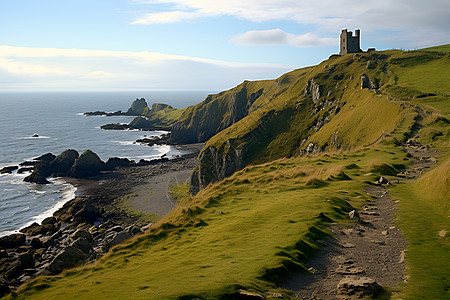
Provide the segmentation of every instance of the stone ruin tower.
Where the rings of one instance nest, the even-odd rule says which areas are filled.
[[[363,52],[360,48],[360,31],[359,29],[355,30],[355,36],[353,36],[352,31],[347,31],[347,29],[343,29],[340,35],[340,50],[339,55],[345,55],[349,53],[354,53]]]

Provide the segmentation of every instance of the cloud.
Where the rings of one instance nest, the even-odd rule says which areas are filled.
[[[221,90],[233,87],[244,80],[275,78],[294,67],[275,64],[241,63],[220,61],[194,57],[146,52],[70,49],[16,47],[4,45],[0,47],[0,75],[9,81],[0,80],[0,90],[7,90],[155,90]]]
[[[165,7],[164,11],[152,14],[144,14],[131,23],[136,24],[145,24],[177,22],[199,18],[225,16],[230,16],[259,23],[269,21],[292,21],[302,25],[311,26],[316,36],[329,36],[338,32],[343,28],[361,28],[365,34],[373,39],[388,39],[392,41],[402,40],[412,46],[420,44],[424,39],[433,43],[446,42],[450,34],[450,12],[448,0],[431,0],[427,1],[419,0],[382,0],[357,3],[352,0],[321,0],[317,1],[303,0],[207,0],[153,0],[151,1],[136,1],[136,3],[145,3],[153,7]],[[308,36],[298,38],[305,40],[295,42],[301,44],[307,44]],[[258,40],[255,32],[248,36]],[[380,32],[390,32],[385,36],[379,36]],[[278,32],[278,38],[283,38]]]
[[[308,33],[300,35],[296,35],[285,32],[279,28],[276,29],[255,31],[249,31],[243,34],[233,37],[230,41],[240,44],[253,46],[272,45],[290,45],[298,47],[327,46],[339,44],[337,38],[322,38],[312,33]]]

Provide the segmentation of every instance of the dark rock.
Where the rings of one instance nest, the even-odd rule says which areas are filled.
[[[41,223],[43,225],[51,224],[54,225],[59,221],[54,217],[52,216],[53,217],[48,217],[44,219]]]
[[[16,260],[7,266],[7,269],[5,273],[4,271],[3,277],[8,280],[11,280],[17,278],[21,275],[23,274],[23,268],[21,263],[19,259],[17,260]]]
[[[377,182],[380,184],[390,184],[390,183],[386,178],[382,177],[380,177]]]
[[[77,222],[86,222],[92,224],[98,219],[101,215],[97,208],[89,204],[86,204],[88,205],[84,205],[73,217],[73,220]]]
[[[6,249],[10,249],[25,245],[26,236],[23,234],[13,234],[11,235],[5,236],[0,238],[0,248]]]
[[[49,182],[46,177],[49,175],[43,175],[38,172],[34,171],[32,174],[24,178],[24,181],[27,182],[39,184],[48,184],[51,182]]]
[[[55,157],[55,158],[50,164],[50,172],[56,176],[66,176],[67,173],[71,168],[74,164],[75,160],[79,157],[79,153],[77,151],[72,149],[69,149],[62,152],[62,153]]]
[[[54,234],[50,236],[47,236],[41,239],[42,242],[44,246],[45,247],[49,248],[47,247],[55,246],[57,243],[58,239],[62,237],[62,233],[59,231]]]
[[[31,249],[32,251],[32,247],[31,246],[27,246],[28,245],[24,246],[21,246],[16,248],[15,251],[17,253],[25,253],[30,251]]]
[[[122,231],[118,233],[113,233],[109,236],[105,237],[104,243],[106,242],[104,249],[106,251],[111,248],[117,245],[122,243],[128,239],[132,237],[131,236],[127,231]]]
[[[0,169],[0,174],[11,173],[13,173],[11,172],[18,169],[18,166],[8,166],[6,167],[2,167],[4,168]]]
[[[142,233],[141,229],[136,226],[132,225],[132,226],[127,227],[127,229],[126,229],[130,235],[134,236],[134,235]]]
[[[106,124],[101,126],[100,128],[104,130],[126,130],[130,128],[131,127],[127,124],[115,123],[111,124]]]
[[[55,155],[51,153],[46,153],[48,154],[45,154],[39,157],[35,158],[34,159],[34,160],[41,161],[51,162],[52,160],[56,158],[56,156]]]
[[[32,166],[32,167],[39,163],[39,161],[26,161],[19,164],[21,166]]]
[[[116,226],[109,228],[106,232],[106,233],[113,232],[119,232],[124,231],[123,227],[119,225],[116,225]]]
[[[43,234],[45,233],[44,231],[45,229],[37,223],[35,222],[30,225],[24,228],[20,229],[20,232],[25,234],[28,236],[34,236],[39,234]]]
[[[38,271],[34,268],[27,268],[29,269],[24,269],[24,274],[29,276],[34,274]]]
[[[0,249],[0,259],[4,258],[8,258],[9,256],[7,252],[8,251],[6,251],[2,249],[1,251]]]
[[[92,242],[93,240],[92,234],[87,231],[82,229],[77,229],[71,236],[71,238],[75,240],[81,237],[87,240],[88,242]]]
[[[83,260],[87,258],[87,256],[84,252],[79,249],[75,247],[69,246],[57,254],[53,260],[50,263],[47,268],[50,272],[54,274],[58,274],[65,269],[74,267],[80,264]]]
[[[10,293],[11,291],[9,287],[9,282],[4,279],[0,277],[0,298]]]
[[[30,240],[30,246],[34,248],[34,249],[38,249],[43,247],[43,244],[39,238],[38,238],[35,237]]]
[[[32,172],[33,170],[33,168],[31,167],[26,167],[22,168],[19,168],[17,172],[17,173],[21,174],[27,172]]]
[[[92,250],[93,252],[93,248],[89,243],[84,237],[80,237],[70,244],[70,247],[74,247],[81,250],[82,251],[86,254],[89,254]]]
[[[126,113],[126,115],[130,115],[139,116],[144,114],[148,112],[148,106],[144,98],[142,98],[134,100],[131,106]]]
[[[34,258],[33,260],[33,255],[30,253],[23,253],[19,255],[19,259],[23,268],[25,269],[29,268],[33,268],[35,267]]]
[[[379,295],[382,291],[382,287],[379,285],[372,279],[368,277],[360,277],[362,278],[354,277],[346,277],[339,282],[338,286],[338,295],[343,295],[354,296],[359,298],[375,296]]]
[[[104,168],[104,162],[100,160],[97,154],[87,149],[83,154],[78,157],[68,173],[67,174],[68,177],[79,178],[83,178],[98,175]]]
[[[135,162],[126,158],[121,158],[115,157],[113,158],[109,158],[105,165],[105,169],[110,170],[112,170],[118,167],[126,167],[131,166],[135,164]]]

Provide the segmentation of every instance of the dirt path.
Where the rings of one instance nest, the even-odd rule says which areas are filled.
[[[338,291],[338,284],[345,278],[353,280],[357,280],[363,277],[368,277],[374,280],[381,286],[393,287],[408,279],[404,277],[405,263],[405,249],[408,243],[403,237],[400,230],[393,225],[396,208],[395,202],[389,195],[389,190],[384,186],[367,186],[364,191],[372,196],[372,200],[362,207],[358,214],[360,219],[351,227],[347,228],[335,223],[330,225],[330,229],[333,235],[322,241],[323,245],[319,251],[308,263],[311,274],[297,273],[282,287],[293,291],[293,296],[302,299],[351,299],[351,297],[340,295]],[[439,153],[409,139],[405,147],[406,151],[412,155],[411,160],[413,164],[410,168],[399,174],[400,179],[393,183],[415,180],[428,169],[436,164]]]

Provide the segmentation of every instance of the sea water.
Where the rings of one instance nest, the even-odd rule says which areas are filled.
[[[104,162],[111,157],[124,157],[134,160],[158,158],[165,154],[170,158],[183,153],[168,145],[144,146],[133,142],[140,138],[159,135],[165,132],[131,131],[101,131],[100,126],[109,123],[129,123],[134,117],[118,116],[113,117],[83,116],[84,111],[126,111],[135,98],[146,98],[149,107],[153,103],[168,103],[177,109],[201,102],[209,92],[185,92],[75,92],[69,93],[65,92],[9,93],[0,92],[0,169],[6,166],[16,165],[49,152],[57,155],[67,149],[74,149],[81,153],[88,149],[97,153]],[[22,182],[29,173],[19,174],[13,171],[13,174],[0,174],[0,236],[10,234],[34,222],[39,222],[52,214],[75,195],[76,188],[59,178],[50,178],[51,184],[41,185]]]

